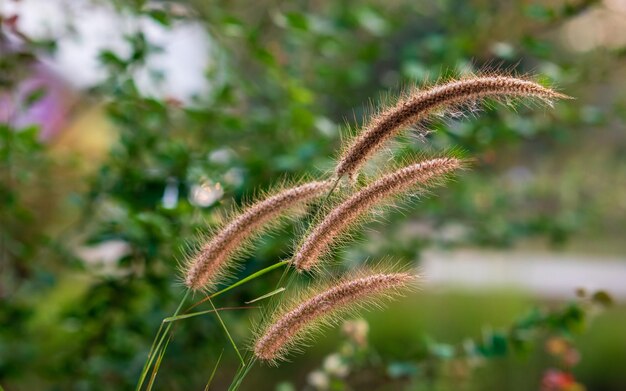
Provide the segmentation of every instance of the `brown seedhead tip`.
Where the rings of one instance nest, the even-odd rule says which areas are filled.
[[[406,273],[375,273],[341,281],[335,285],[302,301],[297,303],[288,310],[280,312],[273,322],[268,325],[259,336],[254,345],[254,353],[256,357],[264,361],[274,362],[284,358],[287,353],[306,337],[306,333],[322,323],[336,323],[342,312],[358,309],[379,299],[399,294],[402,288],[406,288],[416,280],[416,276]]]
[[[352,176],[364,163],[369,157],[383,146],[385,142],[409,126],[424,120],[439,110],[448,108],[461,106],[489,97],[502,97],[537,98],[550,104],[551,100],[569,98],[566,96],[529,80],[503,75],[472,76],[465,79],[452,81],[422,90],[414,89],[410,91],[393,106],[383,110],[372,118],[364,127],[362,131],[345,150],[339,161],[335,171],[338,176]]]
[[[329,212],[326,216],[311,232],[304,240],[295,253],[292,262],[297,269],[303,271],[309,270],[318,265],[321,258],[328,250],[330,246],[362,216],[376,205],[389,198],[407,191],[417,185],[427,185],[448,173],[462,167],[462,160],[450,157],[444,157],[425,161],[408,166],[383,176],[345,200]]]
[[[308,183],[284,190],[276,194],[258,202],[245,209],[228,224],[220,230],[195,254],[187,265],[185,277],[185,285],[191,289],[197,290],[213,286],[225,273],[233,256],[251,236],[259,233],[266,224],[282,216],[293,207],[310,201],[322,195],[333,183],[329,181],[318,181]]]

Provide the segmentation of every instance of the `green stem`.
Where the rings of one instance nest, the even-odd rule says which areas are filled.
[[[246,365],[237,347],[226,326],[213,303],[209,298],[209,303],[210,303],[217,317],[227,336],[232,345],[240,360],[242,365]]]
[[[172,323],[168,323],[159,340],[159,335],[163,327],[164,322],[162,320],[159,330],[156,335],[154,339],[147,359],[142,370],[140,378],[136,387],[136,391],[140,391],[142,387],[150,368],[158,352],[171,328]],[[173,315],[173,316],[177,316],[182,308],[183,305],[190,293],[190,290],[186,290],[186,292]],[[158,339],[158,344],[156,345]]]
[[[152,374],[149,382],[147,386],[147,391],[151,391],[154,384],[161,364],[167,348],[172,338],[172,334],[171,333],[168,337],[166,342],[162,350],[161,350],[155,363],[152,370]]]
[[[289,263],[289,260],[285,260],[269,266],[247,277],[242,279],[231,285],[215,293],[208,296],[191,306],[187,311],[199,305],[228,291],[246,283],[259,277],[273,270],[283,266]]]
[[[168,317],[163,319],[163,323],[167,323],[203,315],[215,312],[215,310],[207,310],[203,311],[195,312],[191,313],[187,313],[182,315]],[[246,309],[261,308],[258,306],[240,306],[236,307],[225,307],[217,308],[217,311],[233,310]]]
[[[283,266],[289,263],[289,260],[285,260],[274,264],[259,271],[243,279],[220,291],[210,296],[212,298],[216,297],[234,288],[246,283],[259,277],[273,270]]]
[[[213,380],[220,362],[224,351],[223,348],[220,354],[214,367],[210,377],[205,387],[204,391],[208,391]]]
[[[248,364],[247,364],[240,368],[236,375],[228,389],[228,391],[236,391],[241,385],[244,379],[247,375],[254,365],[256,361],[256,357],[252,357]]]

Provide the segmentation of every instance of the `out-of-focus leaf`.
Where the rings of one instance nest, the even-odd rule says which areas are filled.
[[[309,24],[306,15],[298,12],[290,12],[285,14],[285,17],[289,26],[292,28],[301,30],[306,31],[309,29]]]
[[[593,302],[601,305],[606,307],[611,306],[614,302],[613,298],[612,297],[608,292],[601,290],[594,292],[591,298]]]
[[[153,9],[148,12],[148,14],[151,18],[159,23],[164,26],[171,26],[171,17],[169,13],[162,9]]]
[[[27,95],[24,99],[24,103],[23,103],[26,108],[28,108],[35,104],[39,101],[44,98],[47,93],[47,89],[45,87],[41,87],[34,90]]]

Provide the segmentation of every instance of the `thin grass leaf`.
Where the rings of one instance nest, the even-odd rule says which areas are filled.
[[[172,324],[168,324],[160,339],[159,338],[159,331],[153,341],[146,363],[145,363],[141,373],[140,378],[136,387],[136,391],[140,391],[142,387],[148,372],[154,360],[155,355],[158,351],[163,343],[165,337],[169,332]],[[186,290],[186,292],[178,306],[174,314],[174,316],[178,315],[184,303],[189,296],[190,290]],[[163,320],[159,329],[161,332],[163,325]],[[159,341],[155,348],[156,341],[159,340]]]
[[[142,378],[140,378],[140,384],[136,387],[140,388],[144,378],[147,373],[148,369],[148,367],[151,363],[151,359],[155,353],[156,346],[163,329],[164,325],[164,322],[162,321],[158,330],[153,340],[150,350],[148,354],[148,357],[142,369]]]
[[[281,287],[271,292],[256,298],[250,301],[245,302],[245,304],[250,304],[264,299],[270,297],[274,295],[282,292],[286,290],[286,288],[285,287]]]
[[[223,348],[219,356],[215,365],[208,381],[205,387],[204,391],[208,391],[215,375],[223,354],[224,350]]]
[[[172,335],[170,334],[164,346],[159,355],[157,360],[154,365],[151,377],[146,390],[151,391],[155,381],[158,372],[167,348],[172,338]]]
[[[211,310],[202,311],[186,314],[175,316],[169,317],[164,319],[163,322],[166,323],[172,322],[193,317],[215,312],[212,308]],[[257,306],[240,306],[238,307],[223,307],[217,308],[217,311],[233,310],[244,309],[248,309],[261,308]]]
[[[214,305],[212,301],[209,298],[209,302],[213,308],[214,311],[217,317],[227,336],[238,356],[240,360],[242,365],[246,365],[239,351],[226,326]]]
[[[240,368],[228,389],[228,391],[234,391],[238,390],[242,383],[244,379],[254,365],[256,361],[256,357],[252,357],[252,358],[249,363],[245,365]]]
[[[197,306],[228,291],[246,283],[259,277],[273,270],[283,266],[289,263],[289,260],[285,260],[274,264],[259,271],[247,277],[242,279],[231,285],[213,294],[206,297],[188,308],[188,310]]]

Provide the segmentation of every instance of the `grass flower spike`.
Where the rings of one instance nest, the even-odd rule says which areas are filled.
[[[186,267],[185,284],[190,288],[196,290],[211,287],[223,276],[229,265],[229,261],[237,251],[241,249],[246,240],[255,234],[259,233],[267,223],[282,216],[293,207],[307,202],[320,196],[332,185],[330,181],[316,181],[287,189],[256,203],[245,209],[230,222],[215,234],[192,258]]]
[[[409,126],[425,119],[438,110],[445,108],[459,106],[489,97],[533,97],[549,102],[554,99],[568,98],[563,95],[532,81],[508,76],[494,75],[490,76],[475,76],[460,80],[456,80],[422,90],[414,89],[410,91],[393,106],[382,110],[367,123],[362,131],[345,150],[338,163],[335,170],[337,176],[352,176],[364,163],[375,152],[388,140]]]
[[[279,311],[274,320],[261,332],[254,345],[254,353],[256,357],[264,361],[274,362],[284,358],[287,353],[305,340],[309,332],[323,324],[336,323],[343,313],[358,309],[368,304],[376,303],[376,299],[388,297],[399,294],[402,288],[406,288],[416,280],[416,276],[406,273],[365,273],[360,277],[342,280],[329,288],[313,295],[301,301],[297,301],[286,310]]]
[[[317,265],[321,257],[328,249],[330,245],[360,217],[382,201],[406,191],[418,184],[425,185],[462,166],[462,162],[458,159],[450,157],[444,157],[425,161],[405,167],[381,177],[366,187],[351,196],[329,212],[326,216],[312,231],[304,240],[296,252],[292,262],[298,270],[308,270]]]

